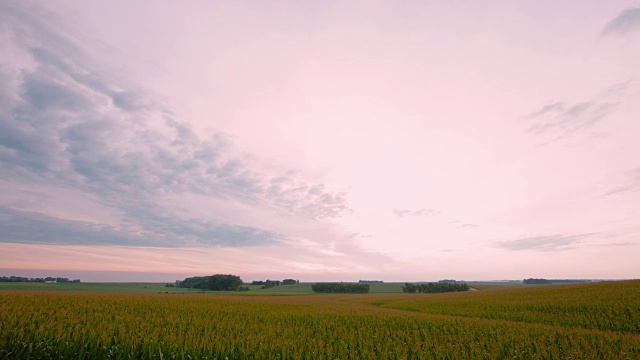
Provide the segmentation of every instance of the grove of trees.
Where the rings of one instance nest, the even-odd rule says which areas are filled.
[[[369,293],[369,284],[363,283],[352,283],[336,282],[330,283],[323,282],[312,285],[312,290],[317,293]]]
[[[267,279],[266,281],[255,281],[255,280],[251,282],[251,285],[262,285],[262,288],[270,288],[282,285],[289,285],[298,284],[299,282],[298,280],[294,279],[285,279],[281,281],[279,280],[271,280]]]
[[[462,282],[439,282],[437,283],[431,282],[429,283],[424,283],[416,284],[406,283],[402,286],[403,292],[408,293],[435,293],[454,292],[467,291],[471,288],[466,283]]]
[[[220,291],[237,291],[243,283],[239,276],[228,274],[216,274],[216,275],[197,277],[193,277],[187,278],[181,281],[176,281],[176,286],[184,288],[192,288],[209,290]]]
[[[523,280],[524,285],[525,284],[550,284],[553,283],[549,280],[541,278],[530,278]]]
[[[270,288],[274,287],[279,286],[281,285],[281,281],[277,280],[271,280],[267,279],[264,283],[262,287],[263,288]]]

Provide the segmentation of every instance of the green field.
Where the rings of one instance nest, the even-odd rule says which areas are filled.
[[[202,293],[220,294],[220,292],[204,291],[199,289],[195,289],[172,287],[166,287],[164,283],[65,283],[53,284],[22,282],[0,282],[0,290],[23,290],[48,291],[112,292],[143,293],[173,293],[177,294]],[[251,290],[241,295],[293,295],[312,294],[311,286],[315,283],[301,283],[292,285],[283,285],[265,289],[261,289],[261,285],[242,285],[247,287]],[[370,293],[402,293],[402,286],[405,283],[377,283],[375,284],[370,284]]]
[[[173,287],[169,288],[165,287],[165,284],[155,283],[62,283],[50,284],[30,282],[2,282],[0,285],[0,290],[22,290],[45,291],[69,291],[92,292],[115,292],[138,293],[156,293],[160,292],[164,293],[166,291],[180,293],[189,293],[195,291],[187,289]]]
[[[52,284],[21,282],[12,283],[6,282],[0,282],[0,290],[25,290],[48,291],[116,292],[139,293],[183,293],[187,294],[192,293],[202,293],[204,290],[173,287],[166,287],[164,283],[66,283]],[[311,286],[315,283],[301,283],[292,285],[283,285],[265,289],[261,289],[261,285],[245,285],[251,290],[242,295],[293,295],[312,294]],[[526,285],[516,282],[467,282],[470,286],[479,290],[489,290],[510,288],[517,287],[534,287],[539,285]],[[374,294],[379,293],[402,293],[402,287],[404,283],[390,282],[392,283],[374,283],[370,284],[370,293]],[[219,292],[205,291],[205,293],[220,294]]]
[[[255,296],[215,295],[210,293],[162,294],[134,291],[149,285],[118,284],[132,291],[126,293],[7,290],[0,291],[0,359],[45,358],[68,359],[163,359],[167,358],[248,359],[388,359],[392,358],[443,359],[636,359],[640,358],[640,281],[523,287],[441,294],[405,294],[399,293],[350,295],[328,294],[269,296],[269,292],[249,291]],[[291,285],[293,295],[307,284]]]

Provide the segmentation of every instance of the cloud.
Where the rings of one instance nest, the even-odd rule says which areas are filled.
[[[592,100],[590,101],[578,102],[574,103],[554,102],[546,105],[528,116],[528,120],[532,123],[527,131],[539,136],[551,136],[551,142],[567,138],[581,132],[589,129],[616,110],[618,105],[612,102]]]
[[[640,31],[640,8],[630,8],[624,10],[617,16],[611,20],[607,23],[602,31],[602,35],[622,35],[638,31]]]
[[[604,247],[615,247],[630,246],[634,246],[638,245],[637,243],[625,242],[620,242],[616,243],[595,244],[591,246]]]
[[[613,84],[603,91],[603,94],[608,95],[614,95],[628,90],[632,85],[635,81],[635,80],[636,79],[632,78],[625,81]]]
[[[640,190],[640,167],[627,171],[625,175],[625,180],[623,180],[621,184],[603,194],[603,196],[619,195],[619,194],[632,192]]]
[[[411,216],[434,216],[440,214],[440,211],[433,209],[428,209],[424,208],[424,209],[413,210],[401,209],[393,209],[392,212],[396,215],[400,217]]]
[[[283,236],[269,230],[227,222],[213,221],[208,218],[192,218],[182,215],[163,200],[170,196],[196,194],[206,198],[226,199],[251,207],[260,207],[279,214],[317,220],[336,218],[350,212],[345,193],[330,191],[322,184],[311,184],[299,179],[290,171],[279,173],[255,158],[237,150],[228,136],[218,133],[205,137],[199,135],[154,94],[113,76],[85,54],[79,41],[68,34],[56,18],[18,2],[0,4],[0,47],[12,55],[0,62],[0,178],[8,182],[27,182],[77,189],[96,196],[101,203],[122,211],[127,227],[81,223],[5,208],[4,216],[13,218],[15,223],[2,221],[0,241],[42,241],[45,233],[58,234],[50,241],[73,243],[107,243],[172,246],[188,244],[238,246],[272,243]]]
[[[584,239],[590,238],[596,235],[594,232],[589,234],[571,235],[572,236],[562,235],[549,235],[528,237],[512,240],[494,242],[493,246],[497,248],[513,251],[518,251],[529,250],[542,252],[561,251],[569,250],[575,248],[572,246],[582,243]]]
[[[157,218],[147,224],[155,226],[138,227],[138,223],[134,223],[115,226],[108,224],[63,219],[36,212],[22,211],[0,206],[0,227],[2,231],[1,242],[48,244],[83,245],[91,244],[96,245],[141,246],[154,247],[225,246],[242,246],[265,245],[280,243],[284,236],[274,232],[252,227],[221,224],[196,219],[190,220],[181,220],[169,218]]]

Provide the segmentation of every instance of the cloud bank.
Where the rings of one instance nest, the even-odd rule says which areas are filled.
[[[75,244],[109,244],[143,246],[243,246],[276,243],[287,237],[272,230],[218,220],[216,214],[205,218],[189,217],[170,205],[166,199],[193,193],[203,199],[222,199],[280,214],[314,220],[337,218],[350,211],[344,192],[331,192],[322,184],[310,184],[296,178],[291,172],[277,173],[264,166],[256,159],[237,150],[228,136],[216,132],[204,138],[199,135],[154,94],[118,79],[84,54],[78,40],[68,36],[60,22],[20,3],[5,3],[0,6],[0,46],[5,54],[0,64],[0,180],[6,183],[40,183],[64,189],[77,189],[96,197],[99,203],[118,210],[122,217],[118,223],[90,223],[61,218],[6,204],[0,208],[0,241]]]

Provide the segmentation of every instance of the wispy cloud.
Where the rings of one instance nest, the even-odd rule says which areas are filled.
[[[630,8],[624,10],[614,18],[607,23],[602,31],[602,35],[622,35],[634,32],[640,31],[640,8]]]
[[[624,180],[618,185],[602,195],[607,196],[617,195],[630,192],[639,191],[640,189],[640,167],[629,170],[625,175]]]
[[[604,247],[616,247],[633,246],[637,246],[638,244],[639,243],[625,242],[618,242],[614,243],[611,243],[595,244],[591,246]]]
[[[4,208],[0,228],[0,241],[44,241],[68,243],[97,243],[143,245],[151,243],[164,246],[189,245],[211,245],[242,246],[270,243],[283,236],[269,230],[181,215],[160,200],[171,195],[193,194],[230,200],[250,206],[262,207],[278,213],[318,220],[340,217],[349,212],[345,193],[327,190],[323,184],[310,184],[298,179],[290,172],[279,173],[268,170],[253,158],[235,149],[233,143],[226,135],[219,133],[203,138],[153,94],[111,76],[83,53],[78,41],[67,35],[59,22],[50,16],[45,22],[20,3],[3,3],[0,7],[0,47],[12,55],[0,66],[0,169],[0,178],[13,182],[27,181],[83,190],[96,196],[101,203],[119,209],[125,216],[126,227],[80,223],[46,215]]]
[[[432,216],[440,214],[440,211],[434,209],[430,209],[424,208],[422,209],[415,210],[401,209],[393,209],[392,212],[396,215],[400,217],[411,216]]]
[[[589,129],[616,110],[618,104],[611,102],[595,100],[573,103],[555,102],[546,105],[528,116],[528,120],[532,123],[529,127],[528,131],[533,134],[541,136],[551,136],[551,142],[574,136],[577,133],[585,131]]]
[[[549,235],[535,236],[503,241],[498,241],[493,243],[494,247],[512,251],[520,251],[527,250],[543,252],[563,251],[573,249],[575,245],[582,243],[587,239],[591,238],[599,234],[593,233],[587,233],[589,234],[569,235],[562,235],[558,234],[554,235]]]

